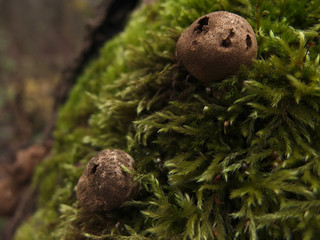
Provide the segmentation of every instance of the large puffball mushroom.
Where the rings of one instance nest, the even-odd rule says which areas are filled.
[[[176,46],[176,52],[178,60],[183,64],[190,74],[205,83],[209,83],[221,80],[227,76],[236,73],[239,69],[241,65],[251,65],[253,60],[257,55],[257,43],[254,31],[248,22],[240,16],[226,11],[217,11],[205,15],[199,18],[188,28],[181,34]]]
[[[138,185],[134,180],[131,174],[123,170],[123,166],[133,172],[135,171],[133,167],[134,159],[122,150],[108,149],[100,152],[90,160],[78,182],[77,187],[77,197],[80,204],[83,208],[91,212],[100,211],[108,211],[119,208],[124,202],[133,198],[137,192]]]

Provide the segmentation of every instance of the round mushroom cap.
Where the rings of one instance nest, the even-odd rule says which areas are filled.
[[[133,167],[134,159],[122,150],[108,149],[100,152],[90,160],[78,182],[77,187],[77,197],[81,206],[85,209],[92,212],[99,211],[108,211],[119,208],[124,202],[134,197],[137,192],[138,185],[130,174],[125,171],[122,166],[131,171],[135,171]]]
[[[191,74],[202,82],[209,83],[221,80],[227,76],[236,73],[239,69],[241,65],[251,65],[253,60],[257,57],[257,43],[255,34],[251,26],[245,19],[238,15],[224,11],[217,11],[205,15],[199,18],[188,28],[181,34],[176,46],[176,51],[177,57]]]

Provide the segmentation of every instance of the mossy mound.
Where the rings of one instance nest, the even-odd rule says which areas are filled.
[[[55,135],[55,143],[52,155],[38,168],[35,180],[40,192],[40,207],[33,217],[19,229],[16,235],[16,240],[33,239],[217,239],[317,239],[320,233],[320,160],[318,154],[320,147],[320,70],[319,63],[320,1],[294,0],[281,1],[229,0],[160,0],[153,5],[147,6],[135,13],[123,33],[105,45],[98,58],[90,63],[74,88],[68,101],[61,110]],[[258,43],[258,57],[250,69],[242,68],[239,73],[211,85],[205,85],[191,76],[177,61],[175,55],[176,42],[182,31],[200,16],[218,10],[224,10],[241,15],[254,27]],[[89,159],[99,151],[106,148],[121,149],[129,153],[136,161],[137,178],[141,183],[141,188],[136,200],[113,212],[89,214],[81,210],[76,200],[75,188],[77,181]]]

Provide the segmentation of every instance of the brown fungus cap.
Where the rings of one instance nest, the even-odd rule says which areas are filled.
[[[137,192],[138,184],[133,179],[132,175],[124,171],[123,166],[131,171],[135,171],[133,167],[134,159],[122,150],[108,149],[100,152],[90,160],[78,182],[77,187],[77,197],[81,206],[85,209],[92,212],[99,211],[108,211],[119,208],[124,202],[134,197]]]
[[[224,11],[219,11],[210,13],[199,18],[187,29],[181,34],[176,46],[176,51],[177,57],[191,74],[202,82],[209,83],[221,80],[227,76],[236,73],[239,69],[241,65],[251,65],[253,60],[257,55],[257,43],[254,31],[248,22],[243,18],[238,15]]]

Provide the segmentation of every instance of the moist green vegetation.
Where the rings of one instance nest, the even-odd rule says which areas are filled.
[[[38,169],[34,181],[40,192],[40,207],[31,219],[20,228],[16,235],[16,240],[33,239],[180,239],[317,239],[320,233],[320,123],[319,105],[320,101],[319,35],[320,1],[295,0],[279,1],[221,0],[159,0],[156,4],[142,8],[132,16],[125,31],[104,46],[99,57],[90,63],[74,88],[67,103],[61,110],[55,134],[55,143],[52,155]],[[193,78],[175,59],[175,44],[182,31],[200,16],[216,10],[226,10],[240,15],[247,19],[255,30],[259,47],[257,59],[251,69],[242,68],[237,75],[231,76],[220,82],[205,85]],[[90,157],[104,148],[119,148],[129,153],[136,160],[137,180],[141,182],[140,192],[136,199],[114,212],[89,214],[80,208],[75,195],[76,183]]]

